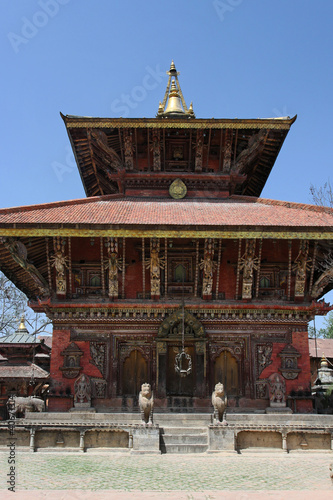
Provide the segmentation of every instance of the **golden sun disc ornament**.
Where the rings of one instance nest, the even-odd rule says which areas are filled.
[[[181,199],[185,197],[187,193],[187,188],[184,182],[180,179],[175,179],[171,184],[169,188],[169,192],[170,196],[174,199]]]

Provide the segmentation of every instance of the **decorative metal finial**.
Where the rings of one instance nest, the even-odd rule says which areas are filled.
[[[190,109],[187,108],[180,86],[178,78],[179,72],[177,72],[173,59],[170,66],[170,70],[166,72],[169,77],[167,86],[163,101],[159,106],[158,110],[157,117],[162,118],[195,118],[195,115],[193,111],[193,107],[192,102]]]
[[[172,73],[173,77],[176,73],[177,75],[180,73],[177,73],[175,65],[173,59],[170,66],[169,74]]]
[[[22,314],[18,328],[16,331],[16,333],[28,333],[28,331],[25,324],[25,318],[24,314]]]

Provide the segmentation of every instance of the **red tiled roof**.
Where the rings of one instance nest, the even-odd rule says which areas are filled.
[[[333,231],[333,210],[324,207],[256,198],[236,196],[221,200],[194,199],[174,200],[167,198],[156,199],[119,197],[110,195],[90,198],[23,207],[18,207],[0,210],[0,225],[15,224],[66,224],[130,225],[209,226],[260,226],[265,227],[280,226],[293,228],[304,227],[310,227],[327,228]]]
[[[4,363],[0,365],[0,379],[9,378],[21,378],[30,379],[32,376],[36,379],[45,379],[49,377],[49,373],[33,363],[29,363],[28,365],[12,365]]]
[[[309,341],[309,347],[310,357],[319,358],[321,358],[324,354],[326,358],[333,358],[333,339],[317,339],[317,340],[310,338]]]

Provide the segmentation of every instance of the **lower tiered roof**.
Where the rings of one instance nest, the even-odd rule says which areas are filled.
[[[120,232],[131,230],[140,230],[142,234],[152,229],[171,230],[220,231],[222,236],[223,231],[253,230],[259,232],[278,232],[282,238],[284,232],[289,239],[288,231],[306,232],[305,237],[310,238],[309,232],[315,232],[314,237],[321,239],[333,239],[333,209],[311,205],[240,196],[232,196],[225,199],[213,200],[192,199],[176,200],[168,198],[140,198],[109,195],[53,203],[10,208],[0,210],[0,235],[38,235],[43,228],[46,234],[51,235],[56,231],[66,230],[77,236],[84,230],[100,232],[113,230]],[[298,238],[303,236],[299,233]]]

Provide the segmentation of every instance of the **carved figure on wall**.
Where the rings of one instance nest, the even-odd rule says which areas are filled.
[[[281,359],[281,366],[279,370],[285,379],[292,380],[297,378],[301,370],[298,366],[298,359],[301,355],[294,346],[290,345],[286,345],[278,355]]]
[[[131,132],[127,129],[124,129],[123,137],[124,141],[124,152],[125,164],[125,168],[129,170],[133,170],[133,145],[132,136]]]
[[[76,407],[85,406],[90,406],[91,402],[91,385],[90,380],[88,376],[83,374],[74,382],[74,391],[75,395],[74,400],[74,404]]]
[[[122,268],[121,260],[116,252],[110,253],[105,267],[109,270],[108,284],[109,286],[109,296],[114,298],[118,297],[118,273]]]
[[[203,297],[205,296],[209,296],[212,294],[213,280],[213,274],[217,267],[217,263],[213,261],[214,249],[214,240],[210,239],[205,239],[205,246],[204,259],[202,259],[198,267],[203,270],[203,288],[202,293]]]
[[[141,385],[141,390],[139,394],[139,405],[141,416],[141,420],[143,424],[148,424],[153,425],[153,408],[154,404],[153,395],[150,383],[145,383]]]
[[[91,378],[92,390],[93,397],[100,398],[105,398],[106,396],[106,387],[107,383],[105,379],[95,378]]]
[[[159,239],[152,238],[150,242],[150,258],[146,260],[146,268],[150,270],[151,292],[151,296],[160,296],[160,269],[165,267],[165,260],[159,256],[159,252],[160,246]]]
[[[41,274],[33,264],[29,262],[28,257],[28,253],[25,245],[21,241],[11,238],[1,237],[0,240],[9,251],[12,257],[30,276],[36,284],[42,296],[50,295],[50,291],[47,282]]]
[[[230,172],[231,164],[231,155],[232,149],[231,140],[227,138],[224,152],[223,171],[224,172],[228,173]]]
[[[197,134],[196,146],[195,159],[195,170],[196,172],[200,172],[202,171],[203,151],[203,131],[198,129]]]
[[[285,382],[281,375],[277,373],[273,373],[268,379],[269,392],[270,406],[273,407],[286,407],[286,393]]]
[[[259,262],[259,258],[255,257],[255,252],[256,240],[247,240],[245,252],[243,256],[240,260],[240,270],[243,270],[243,274],[242,297],[244,299],[252,299],[253,274],[254,270],[258,269]]]
[[[108,282],[109,298],[118,298],[118,271],[122,270],[123,265],[122,258],[118,258],[118,238],[109,238],[107,243],[108,253],[108,258],[105,263],[105,268],[108,269]]]
[[[259,399],[266,399],[267,395],[267,381],[263,381],[256,384],[256,398]]]
[[[186,310],[183,312],[182,308],[180,308],[174,312],[170,315],[165,318],[160,326],[158,330],[158,337],[162,337],[162,338],[175,336],[180,336],[182,332],[183,318],[183,314],[185,314],[184,321],[185,331],[185,335],[196,337],[205,337],[205,331],[203,325],[190,313]]]
[[[55,252],[51,259],[52,267],[54,267],[56,271],[56,293],[62,295],[66,295],[67,288],[66,279],[66,269],[68,269],[68,258],[64,254],[64,242],[61,242],[60,238],[57,238],[55,244]]]
[[[298,254],[294,262],[293,270],[296,272],[295,283],[295,297],[304,297],[306,281],[306,273],[309,268],[309,263],[312,262],[312,259],[308,259],[309,243],[308,241],[300,241],[300,249]]]
[[[43,412],[45,409],[45,404],[43,400],[39,398],[33,396],[23,397],[14,396],[8,399],[7,404],[8,412],[16,415],[21,414],[25,415],[27,411],[34,412]]]
[[[105,375],[105,371],[106,349],[106,343],[90,342],[90,351],[92,358],[92,362],[100,371],[103,376]]]
[[[153,154],[153,167],[154,171],[160,171],[161,169],[161,146],[160,137],[160,133],[157,129],[157,131],[154,131],[154,134],[152,139],[152,143],[151,150]]]
[[[59,369],[63,372],[63,377],[68,378],[76,378],[82,369],[80,366],[80,359],[83,354],[83,352],[73,341],[65,350],[61,352],[61,355],[64,356],[64,365]]]
[[[260,375],[264,369],[272,363],[271,358],[272,353],[273,345],[272,343],[269,343],[265,344],[258,344],[257,347],[257,375],[260,376]]]
[[[225,393],[224,385],[220,382],[215,385],[215,388],[212,394],[212,404],[214,409],[213,420],[214,425],[227,425],[226,419],[227,397]]]

